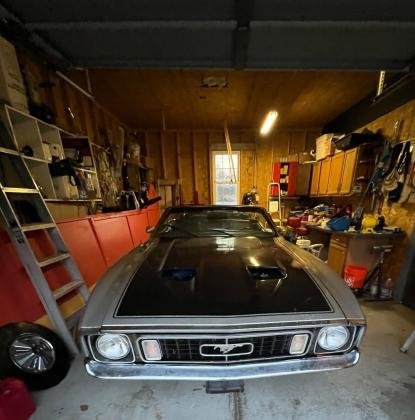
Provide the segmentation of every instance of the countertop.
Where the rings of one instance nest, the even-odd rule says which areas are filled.
[[[334,231],[328,228],[323,228],[314,224],[304,223],[307,228],[328,234],[334,234],[347,237],[354,238],[363,238],[361,239],[367,238],[373,239],[377,238],[380,239],[400,237],[405,236],[405,232],[387,232],[383,231],[379,233],[368,233],[364,234],[359,232],[337,231]]]

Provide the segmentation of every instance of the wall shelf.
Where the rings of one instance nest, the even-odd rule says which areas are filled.
[[[61,199],[57,198],[49,199],[47,198],[43,200],[47,202],[67,203],[80,203],[97,202],[101,202],[102,200],[101,198],[93,199]]]
[[[51,162],[45,159],[32,156],[28,156],[23,154],[21,154],[24,159],[31,161],[33,161],[45,163],[49,163]]]
[[[84,203],[102,201],[100,187],[92,151],[88,137],[71,134],[51,124],[46,123],[26,113],[7,105],[1,105],[0,110],[0,117],[9,132],[14,144],[9,147],[15,147],[15,154],[22,157],[46,202],[67,204],[74,203]],[[88,166],[74,168],[83,178],[82,183],[87,189],[86,193],[89,197],[93,196],[95,198],[80,198],[79,193],[85,191],[70,185],[66,177],[52,177],[49,170],[52,155],[60,159],[73,158],[75,153],[80,153],[87,162]],[[32,157],[21,152],[25,147],[29,147],[33,153]]]

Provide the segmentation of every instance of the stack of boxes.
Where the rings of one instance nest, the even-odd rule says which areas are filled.
[[[0,37],[0,100],[24,112],[28,112],[28,104],[25,87],[17,58],[16,52],[14,46],[4,38]]]

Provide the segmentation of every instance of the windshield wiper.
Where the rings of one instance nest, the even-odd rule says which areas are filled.
[[[222,233],[227,236],[231,237],[235,236],[234,235],[227,231],[227,230],[219,228],[210,228],[212,229],[208,229],[207,232],[212,231],[219,232],[217,233]]]
[[[164,223],[161,227],[162,228],[166,227],[170,227],[170,228],[178,231],[184,233],[193,237],[198,237],[198,235],[194,234],[194,233],[187,230],[183,228],[177,226],[173,224],[168,223]],[[169,233],[167,232],[161,232],[164,233]]]

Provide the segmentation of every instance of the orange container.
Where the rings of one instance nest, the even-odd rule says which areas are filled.
[[[350,288],[354,289],[358,289],[362,288],[368,271],[366,267],[362,266],[346,265],[344,272],[344,279],[346,283]]]

